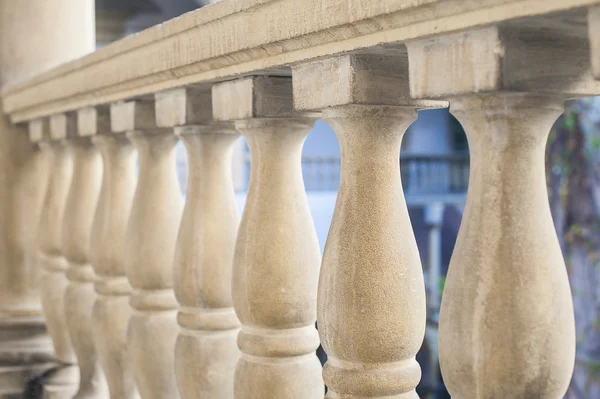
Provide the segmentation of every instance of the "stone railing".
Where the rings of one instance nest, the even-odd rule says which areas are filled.
[[[573,307],[566,271],[550,214],[545,184],[544,149],[547,135],[567,99],[600,93],[600,60],[600,0],[313,0],[224,0],[112,44],[92,54],[29,78],[41,60],[59,61],[59,50],[79,45],[81,55],[87,47],[73,31],[58,35],[83,15],[62,12],[73,0],[52,0],[43,8],[2,0],[4,29],[11,27],[22,36],[2,36],[1,68],[12,68],[10,76],[3,73],[2,108],[10,122],[3,122],[1,145],[34,160],[4,172],[11,179],[1,197],[13,199],[3,206],[11,246],[25,244],[26,260],[4,265],[3,277],[22,284],[21,267],[44,268],[41,299],[57,360],[79,367],[67,367],[46,383],[46,395],[88,397],[141,398],[321,398],[326,384],[329,398],[413,398],[422,372],[415,358],[425,334],[426,308],[421,264],[404,198],[398,161],[401,137],[423,108],[448,107],[465,129],[469,140],[471,173],[464,216],[443,294],[439,325],[439,354],[444,381],[454,398],[561,398],[570,382],[575,354]],[[301,171],[301,148],[315,120],[321,118],[334,128],[341,147],[341,180],[333,219],[322,261],[308,206]],[[245,210],[238,223],[231,174],[232,144],[242,134],[251,149],[251,176]],[[177,184],[174,147],[181,138],[187,147],[190,169],[185,207]],[[19,311],[24,298],[2,293],[12,325],[38,311],[33,292],[30,313]],[[320,342],[329,358],[323,369],[314,353]],[[23,143],[21,126],[28,126],[32,144]],[[9,58],[15,48],[29,57]],[[135,171],[135,152],[139,160],[139,175]]]

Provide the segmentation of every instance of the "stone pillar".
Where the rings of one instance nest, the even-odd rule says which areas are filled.
[[[416,108],[445,105],[429,102],[410,101],[406,90],[408,70],[406,58],[365,54],[341,56],[299,65],[293,69],[295,107],[301,110],[323,110],[323,119],[332,126],[338,138],[341,151],[341,177],[335,209],[324,253],[319,282],[318,323],[321,342],[328,357],[323,374],[329,398],[355,397],[366,398],[417,398],[415,389],[421,377],[421,370],[415,356],[423,341],[425,329],[425,292],[421,264],[402,189],[399,166],[400,145],[403,134],[417,116]]]
[[[90,258],[96,277],[95,287],[96,297],[92,313],[93,335],[97,356],[106,377],[111,399],[139,399],[131,370],[126,342],[128,324],[131,313],[129,302],[131,288],[125,274],[124,264],[125,234],[136,184],[135,151],[133,145],[123,132],[112,134],[110,125],[108,107],[80,109],[78,114],[80,127],[93,134],[92,140],[102,155],[103,163],[103,180],[93,224],[91,239]]]
[[[73,174],[63,218],[62,242],[64,254],[68,263],[67,276],[69,283],[65,293],[64,304],[65,318],[69,334],[77,359],[80,372],[79,388],[76,396],[88,398],[101,398],[108,394],[104,376],[97,358],[94,344],[91,314],[95,297],[94,287],[95,277],[90,261],[90,253],[91,231],[102,179],[102,161],[98,151],[91,141],[91,130],[86,128],[85,124],[78,126],[76,113],[52,115],[50,122],[52,130],[68,136],[67,147],[73,160]]]
[[[236,121],[236,127],[248,141],[252,158],[251,174],[247,199],[238,234],[233,265],[233,305],[242,325],[237,341],[242,355],[236,367],[234,393],[235,399],[290,398],[322,398],[324,393],[320,364],[315,352],[320,342],[314,326],[316,315],[316,294],[320,254],[317,238],[309,209],[301,173],[301,154],[303,142],[313,125],[315,115],[297,114],[293,112],[291,78],[252,77],[213,85],[213,114],[216,120]]]
[[[72,365],[77,361],[70,340],[64,315],[64,297],[68,282],[65,273],[68,267],[64,252],[62,237],[64,211],[73,173],[72,157],[66,147],[66,130],[58,131],[50,128],[49,119],[35,121],[30,123],[30,131],[39,132],[34,134],[49,138],[43,145],[47,146],[50,156],[49,180],[38,230],[38,241],[39,245],[38,264],[44,270],[40,280],[41,301],[46,319],[46,327],[52,339],[55,358],[62,366],[46,384],[45,388],[50,392],[54,393],[56,397],[74,395],[78,378],[77,366]]]
[[[142,100],[111,105],[111,122],[113,131],[125,132],[138,151],[139,176],[125,237],[124,261],[126,274],[133,290],[130,302],[132,314],[129,322],[127,344],[132,370],[140,395],[145,399],[175,399],[179,398],[175,376],[174,355],[175,343],[179,329],[177,325],[177,303],[173,290],[173,259],[177,234],[183,206],[183,200],[177,178],[175,148],[178,139],[172,129],[156,128],[154,102]]]
[[[40,297],[39,282],[41,266],[38,261],[36,237],[46,189],[48,168],[44,166],[43,155],[38,146],[29,142],[26,130],[11,124],[5,116],[0,115],[0,179],[2,186],[0,197],[0,323],[0,394],[18,393],[22,391],[25,380],[52,356],[52,347],[45,330]],[[13,84],[58,64],[73,59],[93,50],[94,46],[93,0],[34,0],[24,3],[11,0],[0,0],[0,86]]]
[[[495,26],[409,43],[411,95],[418,98],[437,97],[451,99],[451,111],[465,129],[469,141],[471,168],[466,206],[445,286],[440,313],[439,344],[441,370],[449,393],[456,398],[561,398],[570,383],[575,357],[575,330],[572,299],[566,270],[549,209],[544,160],[547,137],[553,124],[562,111],[564,98],[600,92],[600,84],[592,80],[587,44],[559,27],[544,29],[544,35],[534,34],[528,26]],[[427,68],[437,69],[440,73],[426,74]]]
[[[233,145],[239,136],[232,124],[212,122],[211,88],[203,89],[187,88],[156,94],[156,118],[159,127],[174,127],[176,133],[184,142],[188,153],[189,171],[186,200],[174,260],[174,286],[179,305],[178,322],[181,328],[175,347],[175,370],[181,398],[233,399],[233,376],[239,353],[236,342],[239,329],[239,322],[233,309],[231,294],[231,279],[233,255],[238,225],[238,219],[233,188],[231,164]]]

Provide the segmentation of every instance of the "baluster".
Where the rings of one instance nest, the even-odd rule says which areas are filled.
[[[78,369],[72,364],[77,361],[69,337],[64,314],[64,297],[68,282],[65,272],[68,266],[63,251],[62,235],[64,210],[73,172],[72,158],[70,153],[66,150],[64,131],[50,130],[49,119],[41,119],[30,122],[29,128],[32,135],[44,137],[39,146],[45,147],[49,154],[49,179],[39,224],[38,235],[38,262],[42,270],[40,281],[41,300],[47,329],[52,341],[56,358],[59,362],[63,363],[61,368],[47,381],[44,388],[48,395],[52,394],[54,398],[67,397],[72,397],[77,388],[78,378]]]
[[[417,116],[416,107],[440,106],[440,102],[410,101],[406,92],[407,62],[405,58],[364,54],[341,56],[299,65],[293,69],[295,107],[302,110],[323,110],[323,117],[335,130],[341,149],[341,180],[334,213],[324,254],[319,282],[318,315],[319,336],[328,359],[323,372],[329,398],[416,398],[415,388],[421,378],[421,369],[414,358],[423,341],[425,329],[425,292],[420,259],[403,194],[399,166],[400,145],[403,134]]]
[[[69,281],[65,294],[64,303],[65,318],[68,332],[76,355],[80,373],[79,388],[75,398],[101,398],[107,396],[107,388],[104,376],[97,359],[93,340],[91,313],[95,299],[94,286],[95,277],[90,261],[90,248],[91,230],[102,178],[102,163],[99,153],[91,141],[89,132],[78,128],[76,114],[58,114],[52,116],[50,120],[52,130],[59,131],[65,136],[70,138],[67,142],[67,148],[73,158],[73,174],[64,213],[62,236],[64,254],[68,263],[66,274]]]
[[[174,288],[179,304],[178,322],[181,328],[175,347],[175,369],[180,395],[184,398],[233,399],[233,376],[239,353],[236,342],[240,324],[233,309],[231,294],[231,278],[233,254],[238,224],[232,177],[232,156],[234,143],[239,136],[232,124],[212,123],[211,90],[188,88],[156,94],[156,110],[157,124],[161,127],[175,127],[175,133],[181,137],[187,149],[189,164],[189,174],[187,195],[175,253],[174,268]]]
[[[322,398],[324,391],[320,365],[315,353],[319,343],[314,325],[316,317],[316,291],[320,254],[315,230],[312,222],[302,178],[301,159],[302,144],[313,125],[313,119],[307,115],[292,113],[291,78],[252,77],[213,86],[213,114],[216,120],[236,121],[236,127],[245,137],[249,144],[252,160],[248,195],[238,234],[233,265],[233,305],[242,325],[237,341],[242,355],[236,367],[234,393],[235,399],[294,398]]]
[[[52,198],[46,201],[47,185],[54,158],[54,140],[49,139],[47,117],[33,122],[29,117],[17,123],[11,112],[11,106],[3,95],[0,122],[0,389],[0,396],[19,398],[30,381],[50,367],[61,366],[60,370],[45,379],[50,385],[76,383],[77,372],[69,374],[59,363],[72,361],[71,351],[60,344],[62,334],[69,347],[66,329],[56,327],[64,324],[64,317],[57,318],[56,310],[62,311],[62,300],[49,301],[49,297],[64,289],[64,271],[49,272],[47,267],[58,262],[62,266],[60,246],[54,247],[52,238],[42,237],[54,231],[55,214],[49,214],[60,204],[61,214],[65,199],[55,198],[55,189],[59,185],[67,191],[71,176],[59,183],[53,178]],[[7,87],[22,83],[54,66],[82,56],[94,48],[93,37],[93,0],[36,0],[25,2],[0,0],[0,87]],[[40,134],[27,137],[27,120],[30,126],[38,125]],[[43,308],[49,309],[48,319],[54,330],[48,334]],[[38,239],[45,241],[45,250],[39,248]],[[42,294],[47,306],[42,306]],[[58,348],[53,348],[53,342],[58,344]],[[36,97],[40,91],[34,90]],[[69,12],[56,12],[65,9]]]
[[[122,132],[111,134],[111,128],[109,124],[109,113],[107,108],[85,108],[78,112],[79,127],[93,134],[92,140],[100,152],[103,160],[103,179],[91,234],[90,258],[96,277],[95,287],[96,297],[92,310],[93,334],[97,355],[107,380],[111,399],[134,399],[139,397],[130,367],[126,339],[127,328],[131,312],[129,304],[131,289],[124,270],[125,233],[136,184],[135,151],[132,144]]]
[[[575,355],[575,339],[573,305],[567,274],[549,208],[544,165],[545,147],[550,128],[563,110],[563,100],[568,96],[579,96],[600,91],[600,85],[591,78],[587,44],[570,33],[565,35],[559,27],[544,29],[544,36],[523,25],[507,26],[468,31],[440,39],[426,39],[409,44],[411,93],[415,97],[451,97],[451,111],[464,127],[468,138],[472,164],[465,210],[444,290],[440,316],[439,341],[440,361],[445,384],[454,398],[559,398],[564,395],[572,375]],[[440,75],[423,73],[427,68],[442,65],[446,66]],[[476,71],[473,60],[488,67],[474,74],[463,71]],[[558,58],[565,61],[558,66],[551,61]]]
[[[134,378],[141,397],[145,399],[178,399],[174,367],[174,347],[179,328],[176,321],[177,302],[173,292],[172,266],[177,232],[183,206],[183,200],[177,178],[175,146],[178,140],[171,129],[158,129],[156,125],[153,101],[134,101],[111,105],[111,123],[113,131],[125,131],[137,150],[139,162],[139,176],[126,232],[124,261],[126,274],[133,290],[130,302],[133,313],[129,322],[127,344]]]

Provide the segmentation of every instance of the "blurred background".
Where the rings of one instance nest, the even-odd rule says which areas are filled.
[[[569,274],[574,299],[577,329],[577,357],[575,373],[567,397],[581,399],[600,399],[600,97],[569,103],[564,114],[555,124],[547,146],[547,176],[550,203]],[[420,111],[418,119],[404,136],[399,160],[407,204],[420,252],[427,290],[428,314],[426,338],[417,358],[423,369],[423,378],[417,390],[422,398],[449,398],[443,384],[437,360],[437,327],[440,302],[448,266],[462,217],[468,184],[469,168],[468,143],[462,127],[446,109]],[[305,186],[320,244],[323,249],[331,220],[339,182],[340,154],[335,134],[325,122],[318,121],[304,146],[302,163]],[[96,26],[97,48],[116,40],[215,1],[201,0],[96,0]],[[234,155],[234,179],[240,213],[243,209],[250,168],[250,154],[242,138]],[[184,147],[178,147],[178,162],[181,186],[184,194],[187,176],[187,161]],[[320,349],[319,356],[324,363],[326,356]]]

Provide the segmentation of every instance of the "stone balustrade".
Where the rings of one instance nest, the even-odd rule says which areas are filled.
[[[439,356],[444,382],[453,398],[562,398],[570,382],[575,358],[575,331],[572,300],[566,269],[549,210],[544,165],[546,139],[566,100],[600,94],[600,0],[367,1],[223,0],[27,79],[4,84],[1,105],[15,136],[21,123],[27,123],[36,158],[49,167],[33,169],[46,196],[30,219],[39,219],[35,236],[30,233],[26,255],[43,271],[39,291],[47,328],[60,369],[44,384],[46,398],[183,399],[203,397],[216,399],[415,398],[422,368],[415,358],[425,335],[426,311],[422,267],[402,188],[399,154],[402,137],[422,109],[448,107],[468,134],[471,170],[465,211],[442,298],[439,326]],[[340,187],[322,260],[301,174],[301,148],[316,119],[323,119],[334,129],[341,149]],[[242,134],[251,150],[251,172],[246,204],[238,224],[230,163],[235,142]],[[176,175],[175,145],[182,139],[190,161],[185,207]],[[329,358],[322,369],[315,352],[320,343]]]

